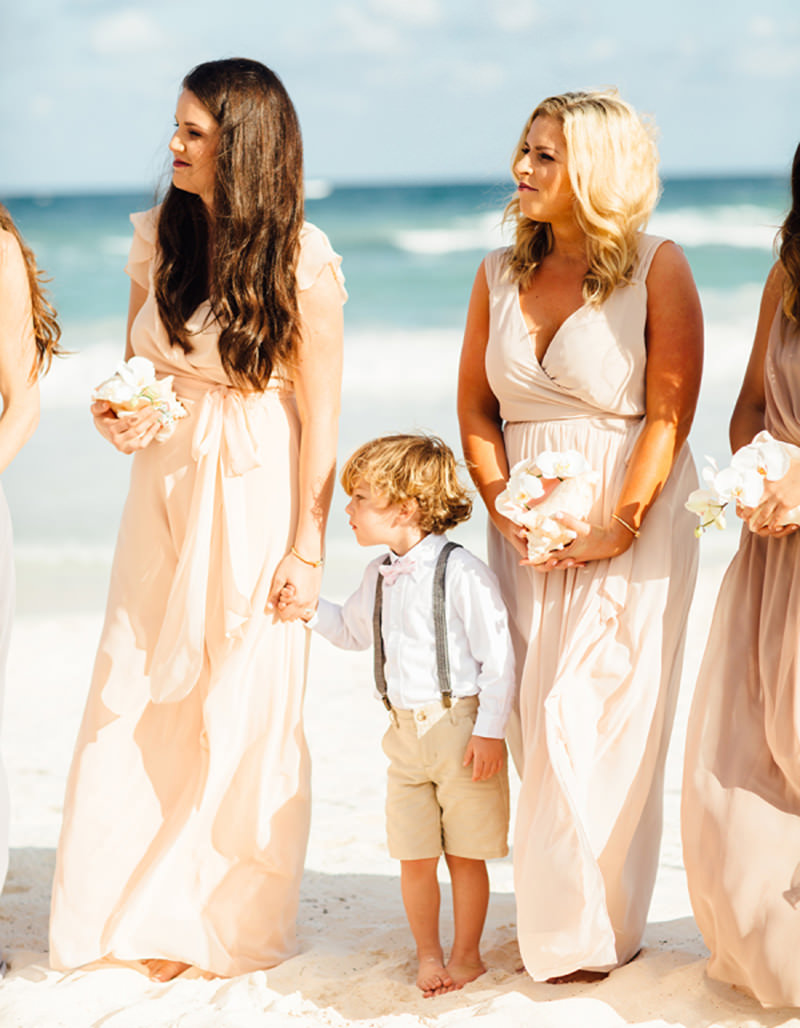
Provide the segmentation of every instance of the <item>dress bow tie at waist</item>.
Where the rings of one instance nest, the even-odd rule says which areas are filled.
[[[232,389],[220,387],[207,392],[197,404],[191,452],[197,467],[187,520],[188,529],[182,545],[163,620],[154,652],[150,672],[150,697],[155,702],[177,702],[190,693],[201,673],[205,654],[210,564],[218,561],[224,613],[224,636],[235,636],[253,613],[252,596],[261,570],[250,562],[244,542],[247,537],[246,493],[242,476],[260,464],[258,424],[269,417],[259,397],[246,397]]]

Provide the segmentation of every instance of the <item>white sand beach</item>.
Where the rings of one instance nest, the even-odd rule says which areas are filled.
[[[314,763],[313,819],[299,921],[300,954],[281,966],[232,980],[206,980],[189,974],[169,984],[153,984],[137,966],[103,966],[66,975],[49,970],[46,950],[49,895],[65,779],[101,622],[101,612],[50,617],[29,615],[16,620],[3,736],[12,796],[11,869],[0,904],[0,938],[12,968],[0,986],[0,1025],[4,1028],[227,1028],[360,1025],[387,1028],[460,1025],[613,1028],[619,1025],[746,1028],[800,1025],[800,1011],[767,1011],[740,993],[705,976],[705,948],[692,918],[681,861],[679,830],[679,800],[683,736],[693,683],[719,581],[737,534],[734,527],[702,539],[703,565],[692,617],[683,688],[668,766],[661,865],[643,951],[637,959],[598,984],[536,985],[519,967],[510,857],[491,866],[492,895],[484,945],[487,973],[460,991],[426,1001],[416,989],[414,955],[401,904],[397,864],[387,856],[383,822],[384,760],[379,744],[385,714],[372,695],[370,654],[345,654],[314,638],[307,698],[307,730]],[[344,595],[360,566],[335,562],[325,590],[331,596]],[[446,898],[442,922],[445,941],[453,930]],[[466,540],[481,553],[477,526]],[[351,559],[363,558],[353,544]]]

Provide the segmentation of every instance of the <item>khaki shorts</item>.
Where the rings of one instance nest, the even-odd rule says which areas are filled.
[[[423,710],[413,711],[395,710],[396,717],[383,738],[383,749],[389,760],[386,812],[388,847],[392,858],[403,860],[436,858],[443,852],[463,858],[484,859],[504,857],[508,853],[509,797],[507,760],[501,772],[484,781],[472,781],[472,765],[462,766],[465,751],[473,732],[478,706],[477,696],[456,700],[451,708],[443,711],[440,703],[430,704]],[[436,722],[426,730],[425,721]]]

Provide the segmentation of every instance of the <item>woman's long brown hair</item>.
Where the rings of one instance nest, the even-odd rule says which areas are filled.
[[[203,63],[188,73],[182,85],[207,107],[221,129],[216,159],[213,207],[213,246],[209,247],[209,222],[201,198],[171,186],[162,205],[158,225],[158,260],[155,278],[155,290],[160,317],[172,342],[190,353],[193,345],[185,322],[206,298],[220,326],[219,348],[222,364],[232,381],[242,389],[263,390],[276,369],[290,366],[297,350],[300,334],[296,281],[299,240],[304,218],[302,144],[297,115],[279,77],[259,62],[236,58]]]
[[[46,296],[44,289],[44,273],[38,269],[34,253],[25,243],[6,208],[0,203],[0,229],[10,232],[16,239],[20,247],[26,268],[30,293],[34,338],[36,351],[33,364],[30,370],[31,379],[47,372],[54,356],[66,353],[59,345],[61,333],[55,309]]]
[[[791,208],[782,225],[779,235],[779,259],[785,271],[783,287],[783,310],[786,316],[796,323],[800,323],[800,143],[794,154],[791,176],[791,189],[792,203]]]

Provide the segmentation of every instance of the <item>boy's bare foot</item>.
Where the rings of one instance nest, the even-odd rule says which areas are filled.
[[[446,969],[455,989],[460,989],[466,984],[474,980],[486,972],[486,968],[482,961],[470,961],[456,962],[451,958],[447,965]]]
[[[442,994],[451,991],[456,987],[453,982],[447,969],[444,965],[442,956],[429,955],[420,957],[418,974],[416,984],[426,998]]]
[[[164,982],[170,981],[184,973],[191,965],[187,963],[162,959],[148,959],[140,961],[147,969],[150,978],[155,981]]]

